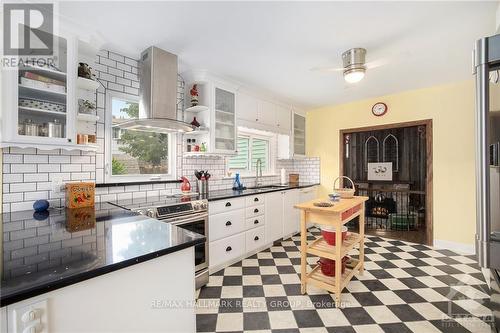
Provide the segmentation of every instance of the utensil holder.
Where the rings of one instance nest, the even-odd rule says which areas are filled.
[[[200,195],[207,196],[209,192],[209,185],[208,180],[196,180],[197,190],[197,191]]]

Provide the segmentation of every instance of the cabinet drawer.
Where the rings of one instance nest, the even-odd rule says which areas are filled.
[[[228,212],[212,215],[209,216],[209,240],[211,241],[219,239],[236,234],[245,230],[245,223],[244,210],[240,209]]]
[[[264,227],[260,227],[248,231],[245,233],[246,241],[246,252],[250,252],[264,245],[265,245],[265,229]]]
[[[246,207],[261,205],[263,205],[265,202],[265,196],[261,194],[260,195],[256,195],[248,196],[244,199],[246,199]]]
[[[262,215],[246,219],[245,226],[246,230],[252,229],[258,227],[264,226],[265,222],[265,216],[263,215]]]
[[[242,233],[215,241],[209,243],[209,266],[212,267],[217,266],[232,260],[241,256],[245,253],[245,233]]]
[[[261,215],[263,215],[265,211],[265,207],[264,205],[260,205],[260,206],[247,207],[245,211],[245,217],[248,218],[255,217]]]
[[[216,214],[233,210],[238,209],[244,208],[245,206],[245,198],[237,198],[235,199],[219,200],[215,201],[211,201],[209,204],[209,213],[212,214]]]

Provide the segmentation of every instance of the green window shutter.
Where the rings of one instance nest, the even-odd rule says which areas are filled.
[[[269,142],[268,140],[258,139],[254,138],[252,141],[252,170],[255,170],[257,161],[259,158],[262,162],[262,170],[268,170],[269,164],[268,158],[269,154]]]
[[[228,164],[229,169],[247,170],[249,161],[249,138],[242,137],[238,137],[237,144],[237,155],[229,159]]]

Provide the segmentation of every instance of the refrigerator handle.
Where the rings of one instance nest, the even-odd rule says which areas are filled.
[[[489,252],[490,222],[489,183],[489,175],[488,170],[489,166],[488,157],[488,135],[487,120],[489,109],[489,67],[486,59],[487,51],[487,43],[485,39],[477,40],[474,57],[476,81],[476,184],[476,253],[480,267],[488,268],[490,263]]]

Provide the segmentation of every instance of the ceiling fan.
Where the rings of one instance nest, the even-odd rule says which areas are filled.
[[[363,48],[352,48],[342,53],[343,67],[317,67],[311,68],[311,71],[334,72],[343,71],[344,78],[346,82],[351,83],[355,83],[361,81],[364,77],[367,69],[371,69],[385,65],[388,61],[381,60],[368,63],[367,64],[365,59],[367,51]]]

